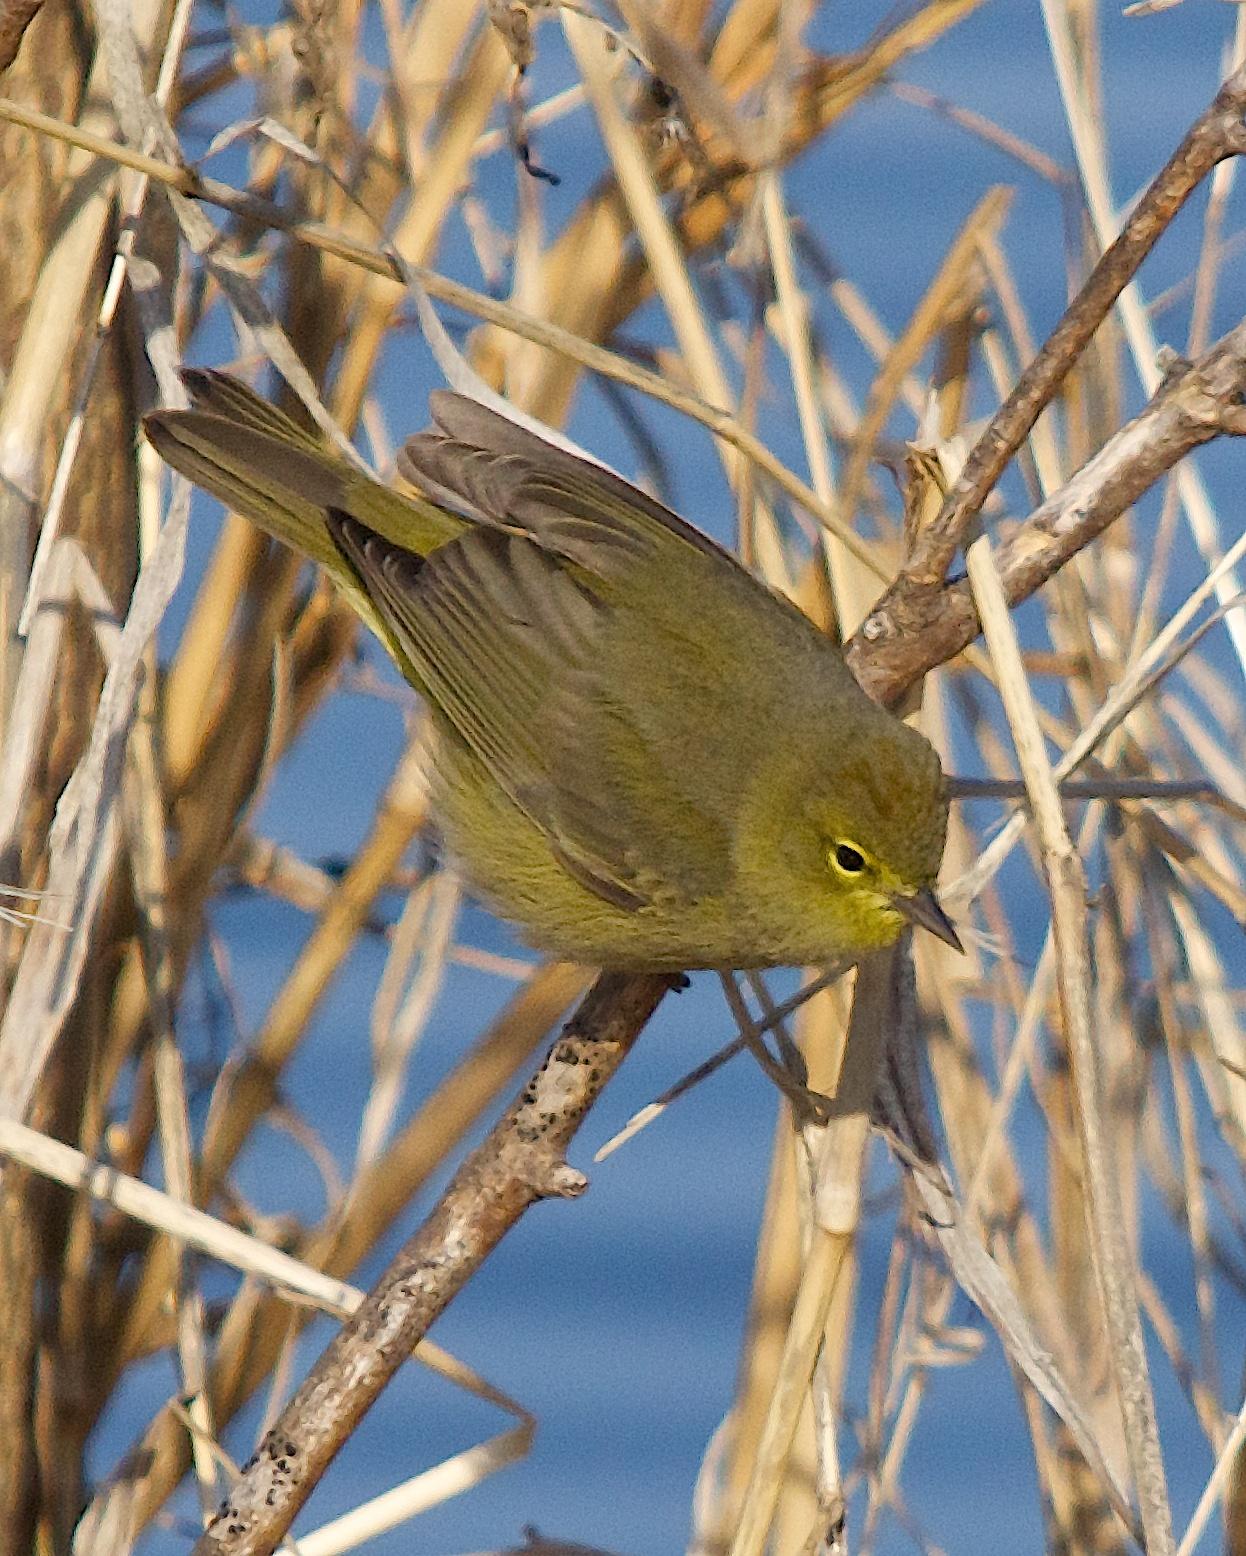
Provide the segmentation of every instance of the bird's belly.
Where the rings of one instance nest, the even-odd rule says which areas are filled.
[[[829,921],[813,901],[802,911],[770,894],[761,897],[736,885],[711,900],[656,901],[634,910],[609,902],[566,872],[542,832],[509,798],[479,762],[455,743],[446,742],[437,756],[436,805],[447,845],[468,886],[500,917],[510,921],[529,944],[562,959],[619,970],[675,971],[819,964],[858,948],[845,945],[841,927]]]

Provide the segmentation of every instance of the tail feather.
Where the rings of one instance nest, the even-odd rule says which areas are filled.
[[[327,529],[326,514],[331,507],[348,513],[390,540],[423,555],[462,532],[465,522],[418,495],[396,492],[358,471],[312,434],[227,374],[191,369],[183,375],[195,408],[187,411],[155,411],[144,420],[145,434],[167,463],[269,533],[340,577],[344,562]]]
[[[180,376],[190,396],[194,409],[220,416],[236,424],[272,434],[285,442],[297,442],[314,450],[323,448],[322,439],[257,394],[245,383],[229,374],[210,369],[184,368]]]
[[[164,461],[268,533],[321,564],[330,567],[337,556],[325,523],[326,506],[344,506],[344,485],[327,460],[304,447],[295,448],[270,436],[213,414],[196,411],[154,413],[145,420],[146,435]]]
[[[344,513],[406,550],[422,557],[461,534],[468,522],[417,494],[396,492],[364,475],[308,431],[227,374],[192,369],[183,375],[194,409],[158,411],[144,418],[145,433],[163,460],[266,532],[326,569],[367,626],[378,636],[414,685],[419,680],[354,567],[332,539],[328,512]]]

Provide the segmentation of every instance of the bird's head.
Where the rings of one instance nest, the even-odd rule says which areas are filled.
[[[891,944],[907,923],[927,929],[958,950],[963,949],[955,930],[933,892],[944,849],[948,808],[946,786],[937,754],[921,735],[880,709],[878,720],[852,740],[830,747],[804,797],[803,847],[808,865],[822,873],[822,887],[852,942],[863,949]]]

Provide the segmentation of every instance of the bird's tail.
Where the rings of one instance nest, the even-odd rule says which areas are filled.
[[[329,508],[347,513],[389,540],[422,556],[461,532],[466,522],[415,493],[408,495],[381,485],[232,376],[194,368],[182,374],[192,402],[192,410],[160,410],[144,418],[145,434],[166,462],[270,534],[321,565],[348,588],[353,581],[325,521]]]

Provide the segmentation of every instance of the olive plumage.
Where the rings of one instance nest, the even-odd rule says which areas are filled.
[[[398,461],[409,492],[381,486],[240,383],[223,373],[187,372],[193,409],[150,415],[146,434],[168,463],[327,570],[429,705],[437,730],[437,799],[446,839],[469,884],[534,945],[565,958],[612,968],[675,970],[816,963],[885,946],[911,921],[958,943],[932,892],[945,841],[947,802],[938,758],[926,739],[865,696],[834,646],[793,604],[745,571],[729,553],[640,490],[468,398],[443,391],[430,398],[435,428],[409,439]]]

